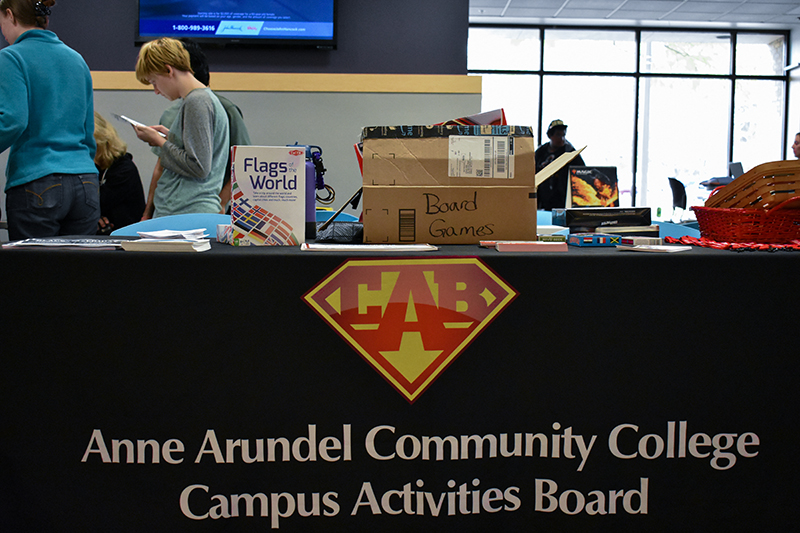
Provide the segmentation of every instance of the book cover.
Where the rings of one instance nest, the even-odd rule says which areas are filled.
[[[232,244],[236,246],[250,246],[299,245],[305,241],[306,206],[305,201],[305,150],[301,147],[233,146],[232,150],[231,177],[231,200]]]
[[[651,226],[651,209],[647,207],[582,207],[580,208],[553,208],[552,213],[552,224],[559,226],[564,226],[572,228],[594,228],[610,226]]]
[[[598,227],[597,230],[602,230],[602,232],[607,233],[630,237],[634,236],[649,237],[660,237],[660,231],[659,226],[655,224],[652,224],[647,226],[618,226],[614,225]]]
[[[616,167],[603,167],[571,166],[569,168],[571,207],[578,207],[591,206],[598,207],[619,207],[619,193]]]

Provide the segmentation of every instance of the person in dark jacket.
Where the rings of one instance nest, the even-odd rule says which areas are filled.
[[[131,154],[127,152],[127,145],[120,138],[115,128],[96,111],[94,115],[95,123],[94,136],[97,143],[97,149],[94,161],[100,175],[100,200],[101,214],[98,224],[98,234],[108,234],[114,230],[139,221],[145,205],[143,185],[137,168],[133,161]]]
[[[538,209],[549,210],[565,207],[568,182],[568,166],[585,166],[582,156],[578,155],[566,166],[562,168],[554,175],[542,183],[537,189],[537,203]],[[566,140],[567,125],[561,120],[553,120],[548,127],[547,134],[550,142],[544,144],[535,151],[536,173],[540,172],[549,164],[566,152],[575,152],[574,146]]]

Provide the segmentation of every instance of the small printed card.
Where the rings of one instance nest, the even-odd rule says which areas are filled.
[[[305,208],[305,149],[300,147],[232,146],[231,213],[233,234],[231,244],[238,246],[261,246],[286,245],[295,246],[304,242],[306,217]]]

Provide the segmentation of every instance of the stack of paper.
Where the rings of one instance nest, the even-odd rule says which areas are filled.
[[[206,233],[204,228],[191,230],[163,230],[147,232],[138,232],[141,239],[121,241],[122,248],[127,251],[153,251],[176,252],[199,252],[208,250],[211,246]]]
[[[162,230],[146,232],[137,232],[141,238],[154,239],[183,239],[187,240],[198,239],[202,239],[208,236],[204,227],[199,229],[185,230]]]

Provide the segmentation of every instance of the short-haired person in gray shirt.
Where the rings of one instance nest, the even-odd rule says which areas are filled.
[[[170,128],[161,125],[149,126],[133,126],[140,139],[157,148],[160,161],[164,169],[153,196],[154,217],[186,213],[218,213],[222,210],[219,194],[224,178],[229,143],[228,120],[225,110],[214,93],[194,77],[190,64],[189,55],[181,42],[170,38],[161,38],[143,45],[137,61],[136,76],[141,83],[153,85],[154,91],[172,101],[182,98],[182,104]]]
[[[229,146],[242,145],[250,145],[251,141],[241,110],[231,101],[218,93],[214,92],[225,110],[229,121]],[[179,40],[189,54],[191,67],[195,78],[206,86],[210,85],[210,71],[207,57],[198,43],[190,38],[180,38]],[[154,167],[147,200],[142,219],[153,218],[155,190],[163,172],[164,171],[159,158]],[[229,147],[227,151],[228,157],[222,189],[219,194],[223,211],[228,206],[231,198],[231,152]],[[182,104],[182,100],[177,99],[162,114],[158,124],[170,127],[173,123]],[[154,153],[159,156],[159,148],[153,148]]]

